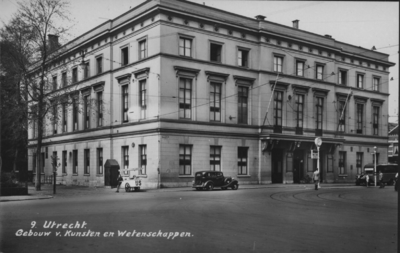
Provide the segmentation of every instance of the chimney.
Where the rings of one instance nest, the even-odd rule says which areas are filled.
[[[59,46],[58,38],[59,36],[51,34],[48,34],[48,47],[50,52],[52,52],[56,50]]]
[[[299,20],[295,20],[291,22],[293,22],[293,28],[298,29],[299,29]]]
[[[328,38],[332,38],[332,36],[327,34],[325,35],[324,36]]]
[[[264,21],[266,17],[266,16],[261,15],[258,15],[254,17],[259,21]]]

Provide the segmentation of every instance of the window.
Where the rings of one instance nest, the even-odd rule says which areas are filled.
[[[145,119],[146,117],[147,102],[146,97],[147,96],[146,79],[144,79],[139,81],[139,105],[141,113],[140,116],[141,119]]]
[[[191,170],[192,146],[190,145],[180,145],[179,148],[179,174],[182,175],[191,175]]]
[[[184,78],[180,78],[179,83],[179,118],[187,119],[191,119],[191,115],[192,85],[192,80],[190,79]]]
[[[76,67],[72,69],[72,83],[74,83],[78,82],[78,70]]]
[[[361,174],[362,173],[363,161],[363,153],[361,152],[357,152],[356,155],[356,162],[357,174]]]
[[[363,132],[363,125],[364,105],[362,104],[357,104],[356,124],[356,133],[358,134],[362,134]]]
[[[103,71],[103,57],[97,57],[96,60],[96,64],[97,74],[101,74]]]
[[[84,79],[86,79],[90,77],[90,62],[85,62],[84,67]]]
[[[373,135],[378,135],[379,133],[379,107],[377,106],[373,106]]]
[[[248,173],[248,147],[238,147],[238,175],[247,175]]]
[[[123,122],[128,122],[128,110],[129,106],[128,101],[128,85],[124,85],[126,86],[122,86],[122,114]]]
[[[364,86],[363,84],[364,80],[364,76],[361,74],[357,74],[357,88],[361,88],[361,90]]]
[[[300,132],[297,132],[301,130],[301,135],[302,133],[304,117],[304,95],[296,94],[296,100],[295,98],[296,108],[296,133],[300,134]]]
[[[210,170],[215,171],[221,171],[221,147],[217,146],[211,146],[210,149]]]
[[[90,127],[90,98],[89,96],[85,96],[83,97],[84,109],[84,129],[89,129]]]
[[[274,94],[274,126],[282,126],[282,112],[283,96],[283,92],[279,91],[275,91]]]
[[[325,79],[324,78],[323,76],[324,70],[324,66],[322,65],[316,65],[316,79],[321,80]]]
[[[341,85],[347,85],[347,71],[343,70],[339,70],[338,77],[338,83]]]
[[[182,56],[192,57],[192,52],[191,54],[192,46],[192,40],[187,38],[182,38],[181,36],[179,43],[179,54]]]
[[[90,149],[85,149],[84,152],[84,174],[90,174]]]
[[[53,76],[52,85],[53,83],[53,90],[57,90],[57,85],[58,87],[57,82],[57,76]]]
[[[320,97],[316,97],[316,130],[318,130],[322,132],[323,126],[323,106],[324,98]]]
[[[221,120],[221,85],[222,84],[218,83],[211,82],[210,87],[210,121],[216,121],[220,122]]]
[[[339,132],[343,132],[345,131],[346,107],[345,109],[346,102],[344,101],[338,101],[338,130]]]
[[[374,77],[373,80],[373,85],[372,90],[375,91],[379,91],[379,83],[380,79],[376,77]]]
[[[62,173],[64,174],[68,173],[66,172],[67,164],[67,151],[62,151]]]
[[[68,118],[67,111],[67,105],[68,104],[64,103],[62,105],[62,132],[67,132],[67,122]]]
[[[53,134],[57,134],[58,130],[58,110],[57,105],[53,105]]]
[[[100,127],[103,125],[103,92],[97,92],[97,126]]]
[[[98,148],[97,151],[97,174],[103,174],[103,150],[102,148]]]
[[[73,120],[73,131],[77,131],[78,129],[78,103],[77,98],[73,98],[72,103],[73,108],[72,112]]]
[[[123,163],[122,166],[123,164],[123,169],[127,170],[129,167],[129,146],[123,146],[122,149],[122,154],[123,158],[122,156]],[[124,174],[128,175],[128,171],[124,171]]]
[[[140,162],[139,166],[141,169],[139,171],[139,175],[146,175],[147,171],[146,172],[147,164],[147,145],[139,145],[140,158],[139,161]]]
[[[339,174],[342,175],[346,175],[346,152],[342,151],[339,151]]]
[[[238,65],[244,67],[248,67],[248,59],[249,51],[244,49],[238,49]]]
[[[129,54],[128,47],[125,47],[121,49],[121,65],[124,66],[128,64],[129,62]]]
[[[238,123],[243,124],[247,124],[248,122],[248,92],[249,88],[248,87],[238,86]]]
[[[304,76],[304,68],[305,64],[304,61],[301,61],[297,60],[296,63],[296,75],[299,76]]]
[[[62,87],[66,87],[67,85],[67,74],[68,73],[64,72],[62,74],[62,81],[61,79],[62,83]]]
[[[143,59],[147,57],[147,40],[143,40],[139,41],[139,60]]]
[[[283,59],[283,57],[278,56],[274,56],[274,71],[282,73]]]
[[[103,174],[103,150],[102,148],[98,148],[97,151],[97,169],[98,167],[97,173],[99,174]]]
[[[217,44],[211,43],[210,46],[210,61],[215,62],[221,63],[222,50],[222,46],[221,44]]]
[[[78,174],[78,170],[77,172],[78,166],[78,150],[73,150],[73,165],[72,163],[73,170],[73,174]]]

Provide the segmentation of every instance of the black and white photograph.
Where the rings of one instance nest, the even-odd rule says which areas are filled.
[[[399,1],[319,1],[157,0],[0,0],[0,102],[1,106],[0,171],[0,253],[160,252],[165,253],[247,252],[276,253],[399,252],[399,158],[398,142],[399,84]]]

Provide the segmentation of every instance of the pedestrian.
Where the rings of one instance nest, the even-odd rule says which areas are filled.
[[[385,186],[383,180],[383,174],[381,170],[379,173],[379,176],[380,188],[384,188]]]
[[[399,185],[398,181],[399,181],[398,177],[398,173],[396,173],[395,178],[395,187],[394,187],[396,192],[397,190],[398,192],[398,183]]]
[[[312,178],[314,182],[315,186],[315,190],[318,190],[319,186],[319,173],[318,169],[316,169],[313,174]]]
[[[365,175],[366,183],[366,187],[369,187],[369,175],[367,174]]]
[[[119,189],[122,183],[123,179],[120,173],[119,174],[117,180],[118,181],[117,190],[116,192],[119,192]]]

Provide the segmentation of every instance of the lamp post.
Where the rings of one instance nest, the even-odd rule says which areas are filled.
[[[374,148],[374,184],[375,188],[377,185],[377,181],[376,168],[376,151],[377,147],[375,145]]]
[[[319,149],[320,151],[320,147],[322,144],[322,139],[320,137],[316,137],[318,138],[315,138],[315,143],[317,147],[318,156],[317,157],[317,167],[318,173],[320,176],[320,154]],[[320,188],[319,183],[318,181],[318,188]]]

